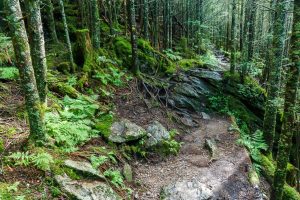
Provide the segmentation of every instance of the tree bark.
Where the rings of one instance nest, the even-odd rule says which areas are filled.
[[[30,38],[30,46],[33,68],[34,66],[34,72],[38,91],[41,103],[46,107],[47,91],[47,68],[46,57],[45,44],[43,28],[41,17],[40,6],[40,1],[32,0],[26,0],[25,3],[26,9],[28,13],[28,27]]]
[[[231,51],[230,68],[230,72],[233,74],[235,72],[236,58],[235,60],[236,51],[235,34],[236,18],[236,0],[232,0],[232,15],[231,32],[231,42],[230,40],[231,46]]]
[[[67,21],[65,13],[64,4],[63,0],[58,0],[62,19],[64,27],[65,37],[65,38],[67,45],[68,51],[69,61],[71,65],[73,73],[75,70],[75,65],[73,55],[71,43],[69,33]]]
[[[143,24],[143,34],[145,39],[148,40],[149,40],[149,30],[148,26],[149,20],[149,4],[148,0],[143,0],[144,6]]]
[[[53,12],[54,10],[53,5],[51,0],[45,0],[45,5],[46,3],[45,9],[46,11],[48,24],[49,28],[52,41],[55,41],[53,42],[58,43],[58,38],[57,36],[55,22]]]
[[[294,19],[293,34],[291,44],[292,44],[291,53],[291,59],[293,63],[291,67],[289,68],[287,86],[286,84],[285,99],[284,113],[283,124],[278,148],[277,163],[277,167],[275,172],[273,188],[273,194],[274,200],[282,200],[283,191],[283,187],[285,183],[286,177],[286,170],[293,141],[293,134],[297,132],[296,119],[296,112],[297,94],[298,86],[300,75],[300,51],[299,53],[300,45],[300,1],[295,1],[294,15]]]
[[[91,29],[92,37],[92,42],[93,46],[95,49],[99,49],[100,47],[100,21],[98,5],[98,0],[93,0],[91,1],[92,13],[92,31]]]
[[[43,142],[45,137],[45,129],[41,109],[42,109],[36,84],[32,62],[30,53],[30,49],[28,41],[28,37],[26,31],[19,0],[6,0],[6,6],[8,13],[8,22],[11,33],[15,55],[16,57],[16,63],[19,70],[21,80],[22,90],[25,97],[25,102],[29,120],[30,128],[30,135],[29,137],[32,142],[39,144]]]
[[[128,0],[129,20],[130,28],[131,32],[131,36],[132,54],[132,64],[131,69],[135,74],[139,73],[138,63],[137,52],[137,34],[136,25],[135,8],[135,4],[134,0]]]
[[[278,0],[275,9],[276,13],[275,13],[273,41],[273,49],[271,58],[273,58],[269,67],[270,75],[268,83],[268,94],[265,107],[264,123],[263,126],[264,138],[269,147],[267,152],[272,153],[274,140],[276,125],[276,117],[279,105],[278,98],[279,100],[279,93],[281,84],[281,80],[282,60],[283,56],[282,53],[284,48],[285,42],[285,0]]]

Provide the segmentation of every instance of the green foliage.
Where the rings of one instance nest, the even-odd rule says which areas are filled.
[[[13,49],[12,42],[10,37],[8,37],[2,33],[0,33],[0,66],[3,65],[10,65],[12,64],[12,60],[14,55]]]
[[[203,67],[203,63],[204,64],[201,60],[193,59],[183,59],[179,61],[178,60],[178,64],[182,69],[187,70],[193,68],[199,67]]]
[[[70,77],[69,75],[67,81],[67,85],[68,85],[72,87],[76,86],[77,82],[78,81],[76,76],[72,75]]]
[[[41,170],[45,171],[49,171],[50,169],[50,164],[54,162],[53,159],[53,157],[49,154],[45,152],[29,154],[29,152],[15,152],[8,156],[7,157],[7,158],[10,162],[16,166],[24,166],[26,167],[32,165],[36,167]]]
[[[109,169],[105,171],[104,174],[105,177],[109,178],[110,182],[115,186],[118,188],[122,187],[123,188],[125,187],[124,180],[124,179],[120,171],[119,170],[115,170]]]
[[[18,189],[20,182],[16,182],[12,184],[1,183],[0,181],[0,199],[3,200],[24,200],[25,198],[25,196],[16,194],[18,193]]]
[[[241,127],[240,132],[240,139],[238,139],[237,143],[246,147],[249,152],[251,157],[254,162],[253,165],[257,173],[260,173],[261,171],[261,165],[260,167],[261,159],[260,152],[263,150],[267,150],[268,147],[264,140],[263,133],[262,131],[258,130],[250,136],[249,131],[246,124],[245,124]]]
[[[4,142],[2,138],[0,138],[0,155],[5,149],[5,147]]]
[[[101,71],[97,71],[93,78],[100,80],[103,85],[107,85],[109,84],[117,86],[121,86],[122,84],[122,78],[124,75],[124,73],[117,68],[115,67],[110,66],[105,70]]]
[[[206,64],[204,65],[211,66],[214,70],[214,68],[218,68],[219,64],[220,64],[218,59],[216,57],[214,53],[210,51],[207,52],[207,53],[201,56],[200,55],[200,60],[204,63]]]
[[[110,159],[106,156],[98,156],[100,157],[93,155],[90,157],[90,161],[93,167],[96,169],[100,166],[102,165]]]
[[[93,137],[97,136],[99,132],[91,127],[95,126],[94,118],[96,111],[99,107],[98,105],[89,101],[85,97],[81,96],[77,99],[73,99],[66,96],[62,102],[63,109],[57,112],[50,112],[46,113],[45,117],[46,121],[46,127],[47,133],[50,138],[54,139],[56,146],[61,147],[62,150],[69,152],[76,150],[76,146],[77,146],[88,140]]]
[[[103,138],[108,138],[110,134],[111,133],[110,128],[112,125],[114,121],[113,115],[111,114],[104,114],[106,115],[102,115],[98,120],[97,118],[97,122],[95,126],[98,131],[100,131],[100,133],[105,137]]]
[[[171,49],[167,49],[163,51],[166,56],[171,60],[174,61],[178,61],[182,59],[182,57],[181,57],[179,52],[175,52]]]
[[[121,36],[117,37],[116,36],[114,43],[115,53],[116,51],[117,56],[121,58],[122,59],[129,59],[127,58],[131,55],[132,49],[130,42],[124,37],[119,37]]]
[[[18,78],[19,76],[19,72],[17,68],[13,67],[0,67],[0,79],[7,80],[14,80]]]

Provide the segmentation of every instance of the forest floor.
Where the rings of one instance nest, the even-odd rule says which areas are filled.
[[[188,119],[170,108],[166,108],[156,101],[143,98],[142,94],[138,89],[136,81],[132,80],[126,87],[118,88],[115,93],[113,99],[116,109],[115,113],[118,118],[125,118],[145,128],[151,122],[155,120],[160,122],[165,127],[169,130],[176,129],[180,132],[176,139],[183,144],[180,151],[176,156],[163,157],[156,155],[151,156],[146,159],[133,159],[129,163],[133,168],[135,184],[131,184],[131,187],[134,191],[133,195],[134,199],[143,200],[157,200],[161,198],[161,194],[162,188],[168,188],[175,191],[175,195],[170,199],[191,199],[185,193],[190,190],[190,192],[199,193],[194,187],[195,184],[202,184],[214,194],[215,199],[230,199],[251,200],[260,199],[257,189],[250,184],[248,175],[251,169],[251,161],[247,152],[243,147],[237,145],[236,141],[239,137],[238,133],[229,130],[233,121],[228,117],[223,117],[210,113],[208,116],[206,113],[198,114],[191,114]],[[37,199],[45,199],[50,192],[48,186],[45,174],[33,167],[15,167],[3,166],[3,154],[7,155],[11,152],[22,151],[28,135],[28,125],[25,119],[23,101],[19,86],[16,82],[8,82],[0,84],[0,134],[4,142],[4,150],[0,157],[0,163],[2,167],[0,173],[0,181],[9,183],[20,182],[22,187],[26,189],[28,195],[31,194]],[[100,137],[94,139],[76,152],[69,155],[74,159],[82,160],[81,151],[85,151],[91,146],[107,145]],[[216,148],[213,156],[206,146],[206,141],[214,141]],[[268,197],[269,186],[265,181],[262,181],[261,189]],[[226,71],[228,67],[228,63],[221,54],[218,58]],[[121,196],[123,192],[118,192]]]

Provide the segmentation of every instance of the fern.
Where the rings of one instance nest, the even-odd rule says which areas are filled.
[[[99,132],[91,127],[95,126],[94,117],[99,107],[98,105],[91,102],[82,96],[78,97],[80,98],[74,99],[65,97],[61,103],[63,104],[63,109],[58,112],[50,112],[46,113],[45,117],[46,121],[46,128],[48,137],[54,139],[56,146],[60,147],[63,151],[68,152],[75,151],[77,146],[82,144],[87,141],[91,138],[97,136]]]
[[[33,156],[28,153],[30,152],[16,152],[14,153],[13,153],[7,157],[10,160],[15,164],[13,165],[20,166],[29,166],[31,162],[32,157]]]
[[[11,38],[6,36],[2,33],[0,33],[0,66],[6,64],[12,64],[12,58],[14,53],[13,50]]]
[[[39,153],[37,154],[32,156],[32,161],[35,166],[39,169],[43,170],[44,171],[49,171],[50,169],[50,164],[53,163],[54,163],[53,158],[50,154],[46,153]]]
[[[102,165],[110,159],[106,156],[100,156],[98,157],[94,155],[92,155],[90,159],[92,165],[95,169]]]
[[[119,172],[121,171],[109,169],[108,170],[104,172],[104,176],[110,179],[111,183],[118,188],[120,187],[124,188],[125,186],[122,174]]]
[[[54,162],[52,156],[49,154],[45,152],[43,152],[36,154],[29,154],[29,152],[15,152],[8,156],[7,157],[8,160],[12,162],[15,166],[24,166],[26,167],[31,165],[35,166],[39,169],[45,171],[51,170],[50,169],[50,164]]]
[[[243,131],[243,128],[241,128],[241,135],[240,139],[237,140],[237,143],[246,147],[249,152],[252,159],[254,161],[253,166],[258,173],[262,172],[261,171],[261,166],[258,164],[261,163],[260,157],[261,159],[260,152],[263,150],[267,150],[268,147],[264,140],[263,136],[263,132],[259,130],[257,130],[254,134],[250,135]]]

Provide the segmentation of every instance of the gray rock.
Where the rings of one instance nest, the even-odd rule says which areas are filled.
[[[111,133],[108,139],[110,141],[116,143],[123,143],[131,141],[137,140],[145,136],[146,136],[146,131],[141,127],[133,123],[126,119],[124,119],[119,122],[114,122],[111,128]]]
[[[63,176],[59,175],[55,175],[55,179],[58,183],[63,191],[64,191],[71,196],[74,197],[79,200],[121,200],[121,198],[115,193],[111,187],[106,184],[102,182],[96,181],[89,181],[89,182],[78,180],[79,181],[70,179],[67,175],[64,174]]]
[[[213,198],[213,191],[206,185],[195,180],[189,181],[184,180],[186,181],[182,181],[174,183],[173,183],[163,188],[162,191],[161,199],[166,200],[208,200],[212,198]]]
[[[146,131],[147,131],[148,138],[145,143],[146,145],[146,147],[151,147],[157,145],[161,143],[165,140],[169,140],[170,139],[170,135],[169,133],[163,125],[157,121],[155,121],[148,126]]]
[[[92,176],[95,176],[104,180],[106,180],[105,179],[104,175],[100,174],[98,170],[94,169],[90,163],[86,162],[77,161],[69,160],[65,160],[64,164],[68,167],[81,172]]]
[[[126,162],[123,168],[123,174],[126,181],[131,182],[133,181],[133,174],[131,166],[127,163]]]
[[[222,77],[220,73],[215,71],[205,70],[198,70],[196,71],[197,70],[193,71],[196,73],[194,75],[200,78],[207,79],[211,79],[217,81],[221,81],[222,79]]]
[[[210,120],[211,118],[207,113],[203,112],[201,112],[202,118],[206,120]]]

